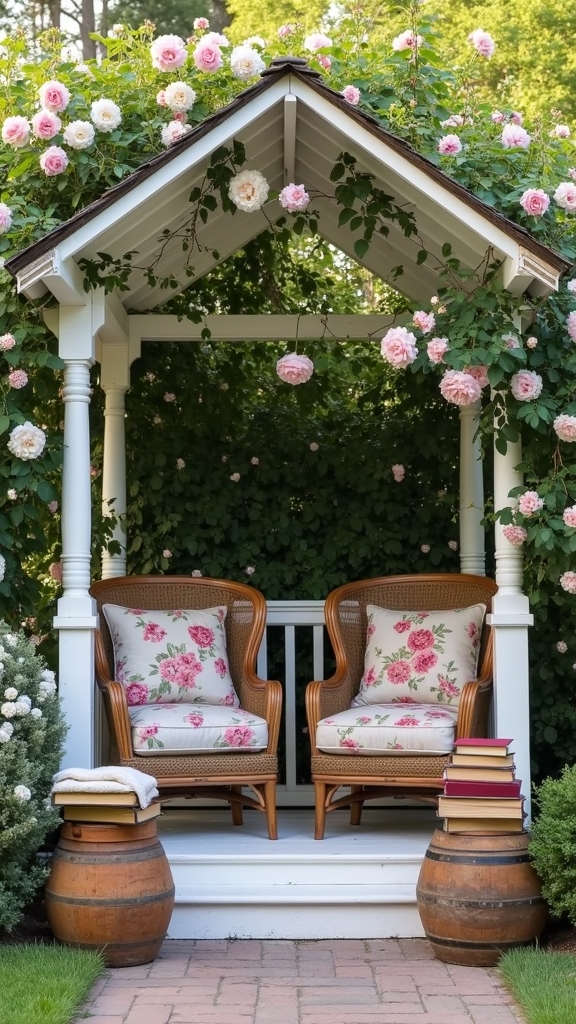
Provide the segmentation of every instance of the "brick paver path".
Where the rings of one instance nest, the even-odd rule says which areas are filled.
[[[98,981],[78,1020],[96,1024],[520,1024],[523,1020],[494,970],[453,966],[436,960],[424,939],[377,940],[266,941],[250,940],[165,941],[159,959],[143,967],[110,970]]]

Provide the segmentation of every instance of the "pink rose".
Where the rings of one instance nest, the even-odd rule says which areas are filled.
[[[61,562],[52,562],[49,566],[49,574],[51,578],[59,582],[62,582],[63,566]]]
[[[303,184],[299,185],[291,183],[283,188],[279,196],[279,202],[281,206],[289,212],[294,213],[304,211],[307,207],[310,201],[310,197]]]
[[[558,124],[550,131],[550,136],[563,139],[569,138],[571,134],[570,129],[568,125]]]
[[[148,686],[143,683],[137,682],[131,682],[125,687],[127,702],[128,706],[145,705],[148,701],[149,691]]]
[[[168,393],[165,393],[163,397],[165,402],[169,403],[174,402],[176,397],[175,394],[167,392]]]
[[[417,50],[423,44],[424,40],[422,36],[420,35],[415,36],[411,29],[405,31],[393,39],[392,44],[393,51],[400,52],[407,49]]]
[[[352,739],[348,737],[346,738],[340,739],[339,746],[345,748],[355,750],[359,750],[359,742]]]
[[[70,93],[66,86],[55,80],[51,80],[40,87],[39,92],[40,104],[45,110],[58,113],[66,109],[70,101]]]
[[[525,542],[527,538],[527,532],[524,527],[510,524],[505,526],[504,526],[502,531],[505,538],[514,546],[518,546]]]
[[[415,336],[404,327],[393,327],[388,330],[381,342],[381,353],[383,358],[391,365],[396,368],[404,368],[411,364],[416,358],[418,353]]]
[[[513,111],[510,116],[510,120],[514,125],[521,126],[523,123],[523,115],[519,112]]]
[[[220,705],[227,706],[237,706],[237,701],[234,691],[230,691],[224,698],[218,702]]]
[[[501,141],[504,148],[520,148],[527,149],[530,144],[531,138],[524,128],[515,124],[508,124],[503,129],[501,137]]]
[[[483,365],[468,366],[465,372],[476,380],[480,387],[483,388],[489,385],[489,380],[487,374],[487,367]]]
[[[331,58],[327,55],[320,54],[316,58],[321,67],[325,70],[330,70],[332,62],[331,63]]]
[[[11,387],[15,389],[20,389],[26,386],[28,382],[28,376],[24,370],[19,369],[15,369],[8,374],[8,380]]]
[[[575,505],[564,510],[563,515],[563,520],[566,526],[571,527],[576,527],[576,505]]]
[[[291,353],[284,356],[276,362],[276,371],[279,377],[282,381],[293,385],[297,385],[308,381],[312,375],[314,368],[313,362],[306,356]]]
[[[151,45],[150,50],[152,58],[152,66],[159,70],[167,72],[175,70],[181,67],[186,61],[187,57],[187,53],[184,41],[181,37],[174,35],[163,35],[154,40]]]
[[[227,666],[223,658],[217,658],[214,662],[214,668],[216,672],[220,678],[225,678],[227,674]]]
[[[501,111],[496,110],[491,113],[491,120],[496,124],[502,124],[505,120],[505,116]]]
[[[203,725],[204,718],[202,714],[198,712],[194,712],[187,715],[184,720],[190,724],[195,728],[198,728]]]
[[[429,360],[433,363],[436,364],[443,362],[443,356],[449,349],[449,343],[447,338],[444,337],[440,338],[433,338],[427,345],[427,352]]]
[[[167,106],[166,95],[165,90],[160,90],[157,94],[156,100],[158,105],[165,107]]]
[[[480,399],[482,390],[480,385],[470,373],[454,370],[449,370],[444,375],[440,383],[440,390],[443,397],[448,401],[461,406],[466,406]]]
[[[62,124],[61,120],[54,112],[46,110],[40,110],[33,116],[31,121],[33,134],[39,139],[48,140],[54,137],[61,130]]]
[[[430,332],[435,326],[435,318],[433,314],[421,310],[415,312],[413,316],[413,324],[425,334]]]
[[[451,715],[449,712],[438,709],[432,709],[425,712],[425,717],[435,719],[447,719],[451,721],[453,720]]]
[[[171,121],[161,129],[161,138],[162,142],[167,148],[176,142],[186,134],[189,129],[180,121],[175,119],[175,114],[174,119]],[[173,401],[176,397],[167,398],[165,395],[165,401]]]
[[[187,631],[191,639],[201,648],[208,648],[212,646],[215,638],[214,631],[207,627],[200,625],[188,627]]]
[[[285,39],[294,33],[295,29],[293,25],[288,23],[283,25],[278,28],[277,32],[280,39]]]
[[[536,337],[532,336],[527,339],[526,344],[527,348],[531,349],[535,349],[536,348],[538,344],[538,340]]]
[[[566,642],[565,642],[561,640],[556,643],[556,647],[559,653],[563,654],[567,652],[568,648]]]
[[[4,203],[0,201],[0,234],[2,234],[9,230],[12,224],[13,217],[12,210]]]
[[[358,105],[360,98],[360,90],[352,85],[348,85],[342,90],[342,94],[347,103],[353,105]]]
[[[566,321],[566,325],[567,331],[572,341],[576,342],[576,311],[572,311],[568,316]]]
[[[159,624],[153,623],[148,623],[145,627],[143,635],[143,639],[146,641],[157,642],[161,642],[166,635],[166,630],[162,628]]]
[[[253,736],[253,730],[247,726],[235,726],[226,729],[223,737],[227,745],[234,747],[242,747],[249,746]]]
[[[549,196],[544,190],[531,188],[525,191],[522,195],[519,201],[526,213],[532,216],[542,216],[548,209],[550,202]]]
[[[554,194],[554,199],[556,203],[568,213],[576,213],[576,185],[572,182],[562,182],[557,188]]]
[[[448,542],[448,546],[451,550],[456,551],[458,550],[458,542],[455,540],[451,540]]]
[[[199,17],[194,20],[193,24],[194,30],[207,30],[209,27],[209,22],[207,18],[203,17]]]
[[[138,734],[140,739],[143,740],[154,737],[158,733],[159,725],[157,724],[152,724],[138,729]]]
[[[367,687],[371,686],[375,684],[377,679],[377,674],[375,668],[371,667],[364,675],[362,681],[362,685]]]
[[[313,33],[304,38],[304,48],[310,52],[315,52],[320,49],[328,48],[332,46],[332,39],[322,33]]]
[[[421,552],[426,554],[430,552],[430,545],[428,544],[422,544],[420,548]]]
[[[395,723],[397,727],[415,727],[419,725],[419,720],[415,717],[406,715],[401,718]]]
[[[357,723],[363,725],[370,724],[372,720],[369,716],[362,716],[357,719]]]
[[[184,688],[188,689],[196,687],[196,678],[203,670],[203,666],[194,653],[188,653],[177,656],[175,660],[176,664],[176,676],[175,680],[179,688]]]
[[[52,146],[43,152],[40,158],[40,167],[47,176],[56,176],[64,172],[68,164],[68,158],[66,152],[60,147],[56,146]]]
[[[468,40],[480,56],[490,59],[494,52],[496,45],[490,34],[481,29],[477,29],[468,36]]]
[[[541,377],[535,371],[521,370],[511,378],[511,390],[514,397],[519,401],[532,401],[539,397],[542,391],[543,382]]]
[[[213,30],[203,37],[203,41],[220,47],[227,47],[230,45],[227,37],[223,34],[219,33]]]
[[[2,137],[3,141],[14,148],[21,148],[28,142],[30,130],[28,120],[20,116],[12,116],[5,119],[2,126]]]
[[[567,416],[566,413],[562,413],[562,415],[557,417],[553,423],[553,427],[562,441],[576,441],[576,416]]]
[[[460,690],[452,681],[450,681],[447,677],[439,676],[439,689],[444,692],[446,696],[451,697],[459,696]]]
[[[367,628],[367,636],[368,638],[374,634],[376,630],[375,624],[371,623],[370,623]]]
[[[528,517],[540,511],[544,506],[544,502],[542,498],[541,499],[536,491],[526,491],[518,497],[518,509],[521,514]]]
[[[411,677],[412,672],[409,662],[403,659],[401,659],[392,663],[386,670],[387,677],[390,683],[397,685],[407,683]]]
[[[415,672],[419,674],[424,674],[430,671],[438,663],[438,658],[434,651],[430,650],[426,650],[416,654],[412,661],[412,664]]]
[[[566,571],[559,579],[561,587],[567,592],[572,594],[576,594],[576,572],[570,571]]]
[[[470,622],[466,628],[467,635],[473,640],[477,639],[479,632],[477,625],[473,622]]]
[[[391,468],[394,480],[396,483],[402,482],[405,476],[405,467],[400,464],[394,464]]]
[[[159,672],[162,680],[172,683],[176,681],[177,671],[178,667],[176,658],[169,657],[162,660],[159,664]]]
[[[410,621],[406,620],[402,620],[394,624],[393,629],[398,633],[403,633],[409,631],[411,627]]]
[[[434,635],[431,630],[421,629],[411,633],[407,640],[407,646],[411,651],[416,652],[424,650],[433,646],[435,641]]]
[[[54,500],[49,502],[48,501],[47,507],[48,509],[51,514],[55,514],[57,511],[59,506],[58,501]]]
[[[206,36],[196,47],[193,53],[193,59],[198,70],[205,72],[217,72],[223,65],[223,60],[221,51],[219,46],[213,43],[208,42]]]
[[[457,134],[449,134],[440,139],[437,149],[440,155],[455,155],[462,150],[462,144]]]

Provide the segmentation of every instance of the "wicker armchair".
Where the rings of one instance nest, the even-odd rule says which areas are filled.
[[[206,578],[147,576],[111,578],[93,583],[90,592],[98,604],[99,624],[95,641],[96,679],[103,696],[111,737],[111,755],[119,765],[149,771],[156,776],[161,799],[176,796],[199,796],[220,798],[230,802],[234,824],[241,825],[243,805],[265,812],[270,840],[277,838],[276,806],[277,750],[282,702],[282,690],[280,682],[260,680],[255,673],[256,657],[265,627],[266,607],[264,596],[255,589],[239,583]],[[114,655],[111,634],[101,606],[108,603],[130,608],[139,608],[158,611],[176,608],[201,610],[226,605],[228,610],[225,622],[227,651],[231,674],[242,709],[267,721],[268,747],[262,751],[165,754],[155,752],[153,757],[138,756],[134,749],[132,729],[125,688],[114,677]],[[243,792],[243,788],[251,790],[252,796]]]
[[[364,800],[391,795],[418,797],[430,800],[443,789],[443,770],[449,759],[449,754],[414,753],[409,755],[379,754],[367,755],[324,753],[316,746],[317,725],[321,720],[347,710],[357,693],[363,672],[367,630],[367,604],[407,612],[460,609],[482,602],[491,611],[492,597],[497,589],[494,581],[482,576],[449,574],[427,574],[381,578],[350,583],[336,589],[327,598],[325,608],[326,624],[336,657],[336,672],[330,679],[309,683],[306,693],[306,706],[312,757],[312,777],[315,787],[315,839],[323,839],[326,813],[347,805],[351,806],[351,824],[359,826]],[[485,625],[481,636],[477,678],[466,683],[460,695],[455,736],[485,736],[492,689],[492,638],[490,629]],[[345,796],[335,796],[342,785],[351,788]]]

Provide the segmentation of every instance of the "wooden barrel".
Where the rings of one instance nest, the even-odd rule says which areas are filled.
[[[417,885],[417,904],[423,927],[436,956],[446,962],[474,966],[491,966],[497,963],[502,953],[513,947],[531,944],[542,933],[547,917],[547,906],[541,895],[540,881],[530,863],[528,853],[529,833],[450,833],[436,830],[423,861]]]
[[[134,825],[117,825],[64,823],[52,861],[45,892],[48,919],[56,938],[63,943],[77,948],[102,950],[107,965],[113,967],[135,966],[154,960],[166,934],[174,905],[174,887],[170,868],[164,851],[156,835],[156,821]]]

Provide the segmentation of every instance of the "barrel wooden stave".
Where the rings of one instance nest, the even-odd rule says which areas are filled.
[[[529,860],[528,851],[529,834],[525,833],[504,834],[500,833],[482,834],[448,833],[436,830],[423,861],[417,886],[417,903],[424,930],[436,956],[444,961],[468,966],[493,966],[507,949],[533,943],[543,930],[547,917],[547,907],[542,897],[539,880]]]
[[[65,823],[51,863],[50,875],[46,885],[46,904],[49,922],[56,938],[65,944],[81,948],[102,950],[108,967],[135,966],[152,961],[158,953],[168,928],[174,904],[174,887],[168,861],[156,835],[156,822],[147,822],[140,825],[91,825]]]

